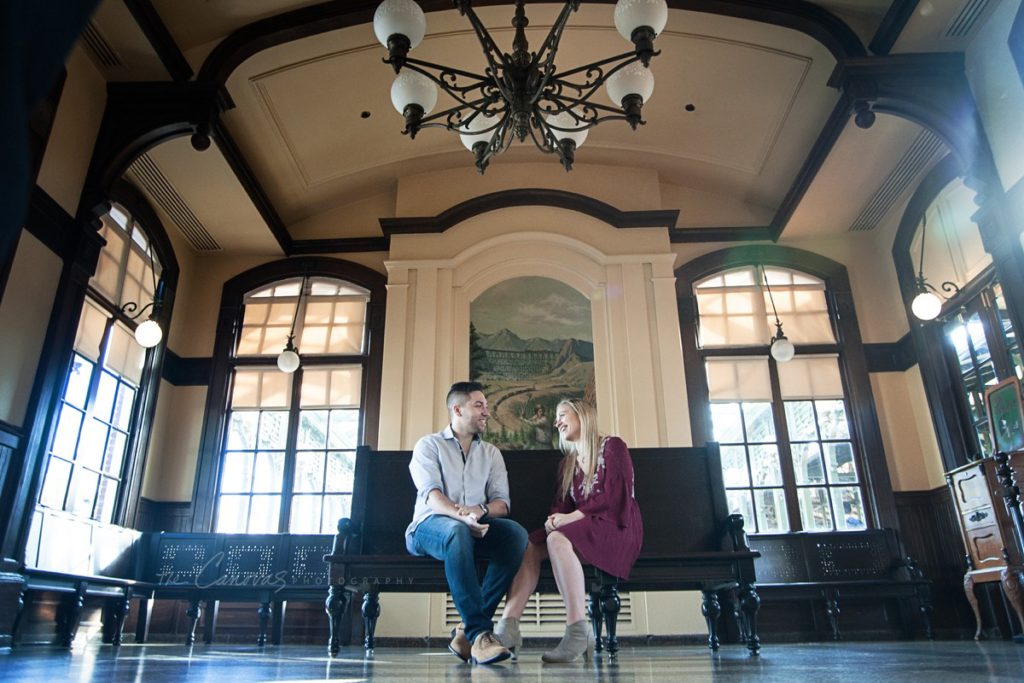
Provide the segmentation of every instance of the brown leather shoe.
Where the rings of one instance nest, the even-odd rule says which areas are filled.
[[[471,649],[471,657],[474,664],[490,664],[499,662],[507,659],[511,656],[511,652],[505,647],[491,631],[486,631],[479,634],[476,638]]]
[[[464,662],[470,661],[472,647],[465,633],[464,626],[461,622],[451,631],[452,639],[448,646],[450,652],[460,658]]]

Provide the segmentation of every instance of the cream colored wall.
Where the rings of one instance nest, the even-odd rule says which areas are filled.
[[[894,491],[910,491],[931,490],[945,485],[943,469],[918,365],[905,372],[875,373],[870,376],[892,484]]]
[[[105,106],[107,85],[80,45],[75,45],[66,63],[67,76],[37,182],[63,209],[73,216],[77,213],[79,199]]]
[[[19,239],[12,266],[0,306],[0,328],[2,335],[4,352],[0,355],[0,419],[16,426],[22,426],[25,416],[62,269],[61,259],[27,231],[23,230]]]
[[[601,430],[619,435],[635,446],[689,445],[690,438],[672,267],[674,261],[664,229],[618,230],[594,218],[563,209],[544,207],[517,207],[475,216],[441,234],[395,236],[390,254],[381,405],[380,449],[410,448],[421,435],[437,430],[447,422],[443,398],[449,384],[469,374],[469,303],[493,285],[516,276],[552,277],[576,289],[592,302],[596,384]]]
[[[174,386],[165,381],[161,381],[158,402],[150,440],[149,455],[146,462],[141,495],[151,500],[162,501],[188,501],[192,498],[203,420],[204,407],[207,391],[206,386]]]

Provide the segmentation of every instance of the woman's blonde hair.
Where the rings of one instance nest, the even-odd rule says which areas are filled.
[[[578,399],[562,399],[556,408],[556,413],[564,407],[576,415],[580,423],[580,433],[576,442],[567,442],[560,431],[559,436],[559,445],[564,455],[560,467],[560,482],[559,489],[563,500],[569,497],[577,464],[577,455],[587,463],[583,473],[584,477],[583,486],[584,496],[589,496],[593,486],[602,439],[597,430],[597,416],[595,408],[590,404]]]

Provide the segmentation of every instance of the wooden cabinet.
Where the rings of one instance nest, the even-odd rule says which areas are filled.
[[[999,582],[1024,628],[1024,601],[1021,588],[1024,584],[1024,564],[1021,550],[1014,534],[1014,523],[1002,494],[1003,487],[997,476],[997,464],[991,457],[950,471],[946,477],[953,497],[967,555],[968,570],[964,578],[964,588],[977,620],[976,639],[980,637],[982,628],[980,612],[974,590],[975,583]],[[1018,468],[1018,480],[1023,472],[1019,468],[1024,467],[1024,454],[1016,453],[1011,457]]]

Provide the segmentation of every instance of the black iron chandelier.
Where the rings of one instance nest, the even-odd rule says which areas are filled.
[[[467,18],[482,47],[487,64],[482,75],[412,58],[407,54],[421,42],[427,28],[424,13],[414,0],[383,0],[374,14],[374,33],[390,54],[384,61],[393,67],[397,75],[391,89],[392,104],[405,117],[404,133],[413,138],[421,128],[440,127],[459,134],[464,145],[474,154],[476,167],[483,173],[492,158],[508,149],[514,139],[524,141],[529,137],[542,152],[556,154],[567,171],[571,170],[577,148],[582,145],[590,128],[609,120],[624,120],[634,129],[643,124],[642,107],[652,94],[655,81],[648,67],[655,55],[654,40],[667,23],[668,10],[666,0],[618,0],[613,18],[618,32],[635,45],[633,50],[592,63],[558,72],[554,61],[569,16],[579,8],[580,0],[567,0],[538,52],[531,52],[526,36],[525,0],[516,0],[512,25],[515,29],[511,53],[502,53],[476,14],[470,0],[453,0],[455,7]],[[439,88],[456,101],[454,106],[432,114]],[[604,86],[614,107],[591,99]]]

